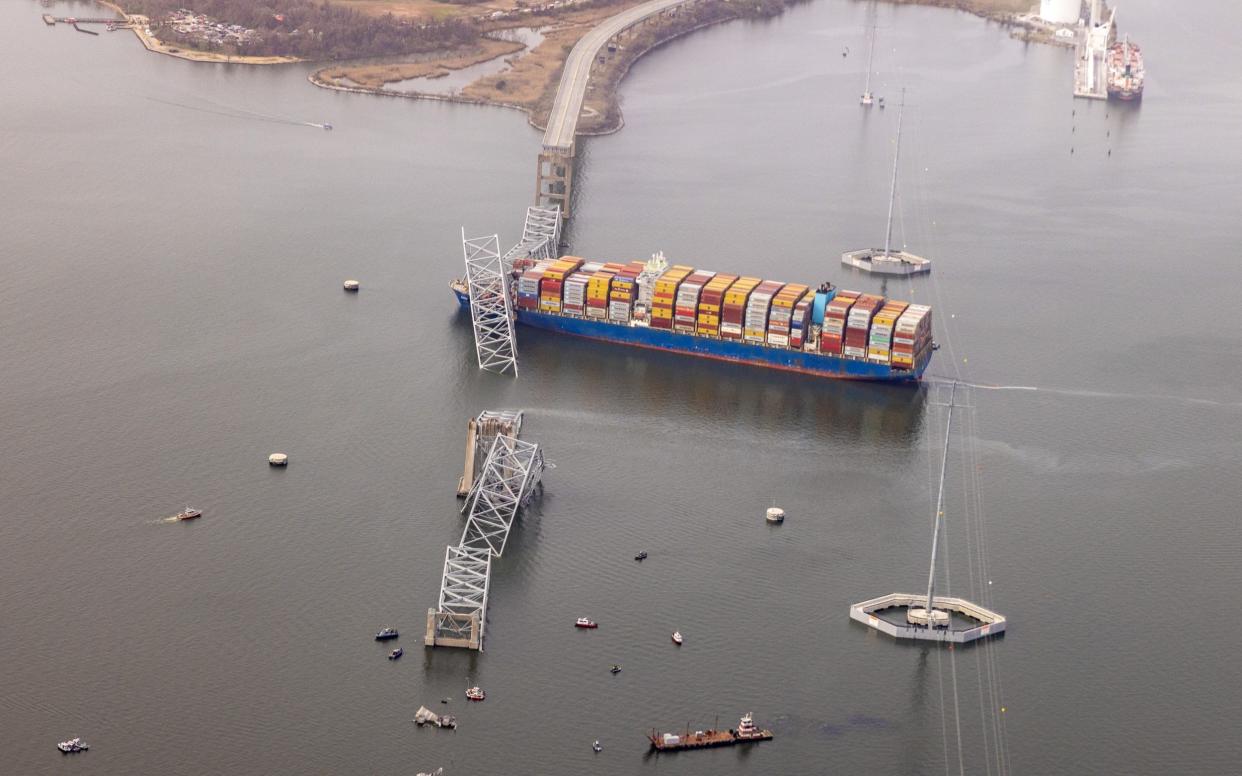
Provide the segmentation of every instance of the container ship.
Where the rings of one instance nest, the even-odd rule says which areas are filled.
[[[683,265],[669,265],[659,253],[650,260],[625,263],[590,261],[571,256],[537,261],[520,260],[513,265],[513,296],[517,324],[608,342],[833,378],[896,382],[918,382],[933,355],[931,307],[836,288],[827,282],[813,289],[805,285],[709,271]],[[464,279],[451,283],[461,305],[469,309],[469,293]]]
[[[1107,63],[1107,93],[1109,97],[1127,101],[1140,99],[1142,95],[1145,75],[1141,51],[1137,45],[1130,42],[1127,36],[1122,42],[1115,44],[1109,49]]]

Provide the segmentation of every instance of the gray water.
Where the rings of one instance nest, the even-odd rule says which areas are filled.
[[[89,36],[41,25],[37,2],[0,3],[0,158],[5,194],[0,214],[0,430],[0,772],[17,774],[408,773],[443,765],[448,773],[943,773],[964,772],[1113,774],[1236,773],[1240,557],[1242,336],[1236,328],[1242,107],[1236,3],[1127,1],[1122,24],[1144,48],[1150,76],[1141,106],[1072,101],[1069,51],[1013,42],[1000,27],[952,10],[879,6],[878,88],[889,109],[860,109],[866,3],[817,0],[771,21],[708,28],[642,59],[624,83],[625,130],[585,142],[571,246],[580,255],[632,260],[660,249],[677,262],[878,291],[880,281],[843,272],[837,254],[881,239],[900,86],[909,89],[898,236],[937,263],[934,276],[886,289],[937,308],[935,377],[1039,390],[970,390],[949,463],[947,589],[991,600],[1013,623],[1003,641],[953,652],[896,644],[847,620],[850,602],[924,584],[934,470],[945,415],[933,392],[825,382],[521,332],[521,379],[478,373],[467,327],[445,286],[460,270],[459,228],[517,238],[541,138],[519,112],[332,93],[307,84],[306,69],[199,65],[147,54],[127,32]],[[558,464],[495,568],[486,652],[424,651],[419,640],[426,609],[434,604],[444,550],[462,527],[454,495],[467,417],[491,407],[525,407],[530,437]],[[770,745],[648,757],[645,731],[730,723],[747,709],[778,733]],[[415,730],[413,710],[452,695],[459,731]],[[393,664],[371,634],[385,623],[400,627],[406,658]],[[51,747],[72,734],[87,738],[92,751],[67,759]],[[192,525],[160,523],[189,501],[206,515]],[[774,497],[791,516],[779,529],[761,521]],[[463,702],[467,676],[489,692],[485,704]],[[290,454],[287,471],[265,465],[271,451]],[[575,632],[576,616],[599,619],[599,631]],[[363,281],[357,297],[340,291],[346,276]]]

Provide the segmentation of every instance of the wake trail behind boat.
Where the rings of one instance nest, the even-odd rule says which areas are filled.
[[[203,102],[215,107],[206,107],[149,96],[145,96],[144,99],[173,107],[225,117],[302,127],[311,127],[326,129],[330,125],[296,120],[271,114],[265,114],[242,108],[218,104],[204,98]]]
[[[964,381],[957,381],[962,385],[981,390],[1004,391],[1022,391],[1085,398],[1108,399],[1131,401],[1155,401],[1225,408],[1242,408],[1242,402],[1221,401],[1194,397],[1153,394],[1140,394],[1031,386],[1004,385],[975,383]],[[928,378],[926,382],[947,385],[955,381],[944,378]]]

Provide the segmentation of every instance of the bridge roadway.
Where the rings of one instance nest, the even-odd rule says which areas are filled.
[[[549,119],[543,142],[545,151],[571,155],[577,124],[582,108],[591,68],[601,50],[610,39],[631,27],[658,13],[694,1],[690,0],[650,0],[607,19],[579,39],[567,58]]]

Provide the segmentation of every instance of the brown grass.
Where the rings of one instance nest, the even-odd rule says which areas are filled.
[[[390,13],[399,18],[409,18],[441,20],[461,16],[482,16],[497,10],[511,10],[517,6],[515,0],[494,0],[485,3],[469,4],[461,3],[453,4],[431,0],[329,0],[335,4],[350,7],[369,15],[380,16]]]
[[[364,87],[378,89],[385,84],[414,78],[427,77],[433,78],[446,76],[448,72],[511,54],[524,49],[524,45],[517,42],[481,38],[475,46],[448,51],[418,62],[352,66],[340,66],[323,69],[318,75],[326,80],[336,82],[346,78]]]

